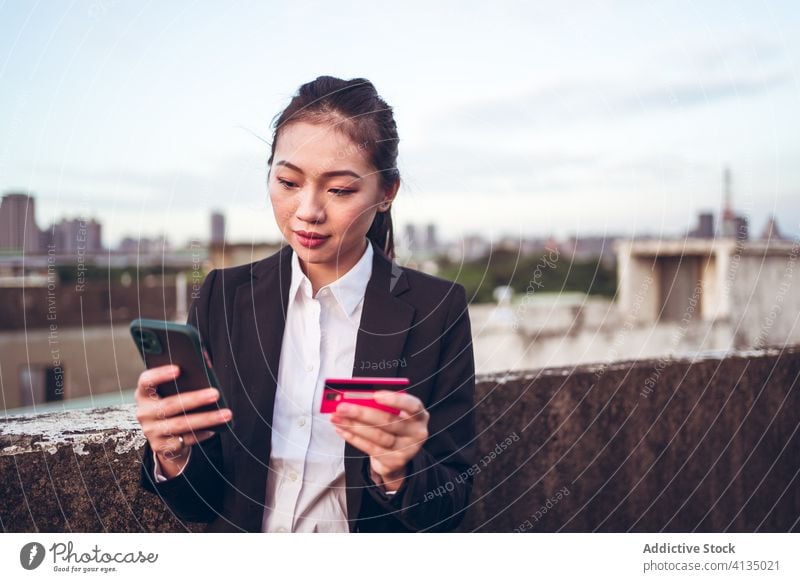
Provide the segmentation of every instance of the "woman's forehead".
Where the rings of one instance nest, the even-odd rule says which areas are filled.
[[[354,141],[341,130],[332,125],[311,124],[303,122],[298,122],[285,127],[279,134],[276,145],[275,160],[286,160],[299,167],[305,172],[323,172],[343,166],[356,166],[363,172],[367,172],[366,145]]]

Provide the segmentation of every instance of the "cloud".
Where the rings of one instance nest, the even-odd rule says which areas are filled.
[[[472,146],[468,145],[436,144],[403,147],[398,164],[406,188],[412,192],[441,193],[491,192],[495,194],[545,192],[561,189],[571,184],[575,174],[592,171],[600,162],[599,156],[554,151],[540,152],[506,148],[490,148],[473,141]]]
[[[701,106],[711,106],[727,100],[749,98],[761,95],[790,83],[792,77],[784,72],[743,74],[729,78],[693,78],[664,81],[639,81],[634,84],[627,79],[617,82],[606,80],[594,82],[564,82],[539,89],[528,93],[481,101],[438,113],[429,120],[440,132],[456,134],[467,128],[471,131],[525,131],[550,127],[568,126],[580,121],[610,121],[622,117],[667,111],[678,111]]]
[[[91,208],[140,208],[144,205],[159,205],[166,209],[211,208],[219,206],[250,205],[257,203],[266,204],[266,162],[257,154],[248,154],[229,155],[216,166],[199,169],[151,170],[140,167],[126,167],[83,169],[74,167],[62,168],[41,166],[27,169],[33,177],[30,181],[33,194],[45,204],[53,205],[57,200],[68,214],[77,201],[84,205],[88,199]]]
[[[783,73],[775,73],[769,75],[731,79],[714,79],[703,82],[693,81],[676,82],[650,88],[636,94],[624,97],[619,101],[620,108],[624,111],[634,112],[639,111],[644,112],[668,109],[679,109],[712,104],[729,99],[750,97],[760,95],[790,82],[789,76]]]
[[[663,49],[625,62],[625,71],[593,71],[580,77],[565,78],[530,90],[489,99],[480,100],[433,113],[428,121],[440,131],[450,132],[456,137],[464,128],[487,131],[524,131],[554,127],[562,128],[580,123],[613,121],[630,116],[714,106],[729,100],[754,98],[791,84],[793,77],[785,50],[773,40],[756,36],[746,37],[736,36],[711,45],[706,41],[699,46]]]
[[[672,50],[662,52],[652,58],[652,64],[662,66],[666,63],[680,70],[690,70],[709,75],[736,70],[749,70],[762,68],[780,62],[786,53],[782,46],[773,39],[754,35],[746,36],[737,35],[723,40],[712,45],[705,43],[680,51]]]

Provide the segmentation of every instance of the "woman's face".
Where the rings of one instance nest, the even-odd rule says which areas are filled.
[[[388,194],[379,187],[379,176],[367,159],[365,149],[331,126],[296,122],[283,128],[278,137],[269,176],[269,193],[277,223],[283,235],[304,264],[335,267],[346,272],[360,257],[365,247],[365,236],[373,221],[376,211],[385,210],[382,204],[391,201],[396,193],[397,185]],[[309,240],[297,231],[321,235],[323,239]]]

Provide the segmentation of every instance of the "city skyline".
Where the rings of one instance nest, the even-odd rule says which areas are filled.
[[[227,236],[225,212],[219,209],[209,211],[208,237],[195,234],[183,243],[172,242],[166,233],[157,233],[153,236],[135,238],[126,234],[115,244],[104,245],[102,234],[103,224],[92,216],[85,215],[65,216],[43,228],[39,226],[36,216],[36,199],[35,195],[19,192],[8,192],[0,194],[0,251],[24,251],[29,254],[43,254],[57,247],[59,252],[67,254],[80,250],[94,254],[109,251],[146,253],[193,247],[199,242],[209,245],[244,244]],[[738,214],[730,195],[730,171],[725,171],[725,192],[722,209],[718,217],[714,212],[704,211],[697,214],[697,227],[684,233],[683,237],[706,238],[768,239],[783,240],[788,239],[775,216],[769,216],[762,229],[752,232],[746,215]],[[437,223],[406,223],[397,228],[396,243],[407,246],[410,251],[422,249],[435,250],[459,241],[440,241]],[[520,244],[520,252],[543,248],[551,242],[565,244],[573,242],[596,249],[597,241],[625,238],[616,232],[598,236],[588,233],[582,236],[576,234],[560,237],[530,234],[519,237],[520,243],[543,243],[541,244]],[[461,241],[466,248],[480,248],[486,250],[489,243],[499,242],[507,248],[509,236],[487,237],[479,233],[464,233]],[[255,245],[279,242],[264,239],[250,241]],[[637,238],[653,238],[646,233],[640,233]]]
[[[447,240],[472,235],[566,236],[611,233],[676,237],[693,228],[699,212],[722,210],[722,169],[733,169],[733,201],[757,233],[773,214],[786,236],[800,236],[800,147],[797,143],[797,56],[800,52],[800,11],[791,2],[771,2],[760,7],[743,3],[579,4],[567,2],[549,8],[509,2],[490,12],[473,3],[435,5],[422,9],[386,7],[397,34],[359,26],[363,4],[337,7],[244,3],[223,16],[207,3],[156,6],[116,2],[67,7],[8,4],[0,8],[0,47],[6,57],[0,66],[0,191],[29,191],[42,202],[41,224],[63,215],[92,214],[105,225],[104,234],[112,247],[126,236],[150,237],[168,231],[177,245],[189,241],[212,209],[223,209],[232,238],[242,241],[279,239],[265,183],[270,123],[300,84],[322,74],[369,78],[394,109],[401,138],[399,166],[403,184],[393,209],[396,224],[435,222]],[[348,42],[330,42],[330,25],[350,25]],[[303,43],[292,33],[302,21]],[[288,50],[291,58],[271,58]]]

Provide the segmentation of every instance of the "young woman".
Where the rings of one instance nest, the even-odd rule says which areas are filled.
[[[396,264],[390,208],[401,182],[396,166],[399,140],[392,112],[367,79],[342,80],[324,75],[302,86],[275,122],[268,176],[269,194],[277,223],[288,244],[268,258],[247,265],[210,271],[190,309],[189,322],[197,327],[218,376],[228,410],[200,413],[190,410],[219,398],[215,388],[159,399],[153,386],[176,377],[180,363],[142,372],[136,389],[137,415],[146,439],[141,478],[142,487],[158,494],[180,520],[208,522],[207,531],[376,532],[449,531],[457,526],[469,505],[475,452],[473,419],[474,361],[465,289],[461,285]],[[406,394],[383,389],[378,400],[401,410],[399,417],[370,407],[341,405],[333,415],[319,413],[325,377],[402,376],[411,379]],[[233,417],[234,432],[204,430]]]

